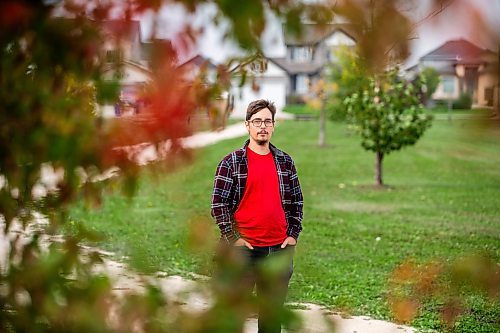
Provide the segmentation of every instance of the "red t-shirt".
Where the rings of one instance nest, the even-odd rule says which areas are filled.
[[[236,211],[234,216],[239,234],[253,246],[270,246],[281,244],[286,238],[287,225],[284,211],[282,206],[277,172],[275,163],[271,152],[265,155],[259,155],[247,147],[246,151],[248,160],[248,175],[243,197]]]

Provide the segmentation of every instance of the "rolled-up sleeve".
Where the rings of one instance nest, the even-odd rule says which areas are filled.
[[[232,171],[229,162],[226,160],[222,160],[219,164],[216,171],[211,204],[211,214],[220,230],[222,239],[229,243],[236,241],[239,237],[233,227],[232,218],[232,210],[231,193],[233,189],[233,184]]]

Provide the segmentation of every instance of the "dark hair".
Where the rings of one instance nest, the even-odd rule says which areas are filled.
[[[272,120],[274,120],[274,117],[276,112],[276,108],[273,102],[267,101],[269,100],[259,99],[261,100],[256,100],[250,103],[247,109],[246,116],[246,120],[249,121],[253,114],[254,114],[265,108],[269,109],[272,115]]]

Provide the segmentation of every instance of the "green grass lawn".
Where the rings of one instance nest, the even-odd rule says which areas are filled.
[[[303,114],[310,115],[317,115],[318,111],[313,109],[309,106],[305,104],[294,104],[292,105],[288,105],[283,108],[284,112],[296,115],[305,115]]]
[[[343,124],[327,123],[327,148],[316,147],[318,122],[279,122],[272,142],[292,156],[296,163],[305,199],[303,231],[300,238],[295,261],[295,270],[290,287],[289,301],[313,302],[352,313],[390,319],[386,298],[388,276],[397,265],[410,258],[418,262],[433,260],[449,261],[469,253],[486,252],[500,263],[500,134],[469,121],[437,121],[416,145],[388,155],[384,162],[384,179],[387,189],[374,189],[374,154],[363,150],[358,137]],[[196,161],[169,175],[156,175],[146,172],[141,179],[137,196],[131,200],[115,195],[108,196],[100,211],[89,211],[79,205],[72,210],[71,218],[103,233],[107,238],[99,246],[122,255],[135,255],[141,265],[175,274],[207,273],[210,267],[211,250],[194,251],[187,245],[193,243],[190,230],[202,230],[201,238],[214,236],[218,233],[210,217],[210,199],[214,173],[217,164],[223,156],[243,143],[242,138],[225,141],[195,152]],[[473,298],[474,311],[462,319],[456,330],[462,332],[488,332],[500,330],[500,306],[498,301],[492,306],[485,305],[484,300]],[[436,315],[429,310],[412,323],[417,327],[441,329]],[[427,310],[437,305],[431,302]]]

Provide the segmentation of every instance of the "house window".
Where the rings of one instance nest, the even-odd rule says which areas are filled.
[[[117,49],[113,49],[115,50],[107,50],[106,53],[106,61],[109,62],[118,62],[122,60],[122,55],[121,50]]]
[[[452,76],[444,76],[440,79],[442,79],[443,93],[451,95],[454,94],[455,88],[455,78]]]
[[[309,80],[307,75],[302,74],[298,74],[296,77],[296,81],[295,83],[296,93],[303,94],[308,92],[308,88]]]
[[[291,60],[295,62],[307,62],[312,61],[312,48],[310,47],[293,47],[291,51]]]
[[[266,71],[267,69],[267,64],[266,62],[262,60],[263,61],[255,61],[250,64],[250,69],[255,73],[262,73]]]

